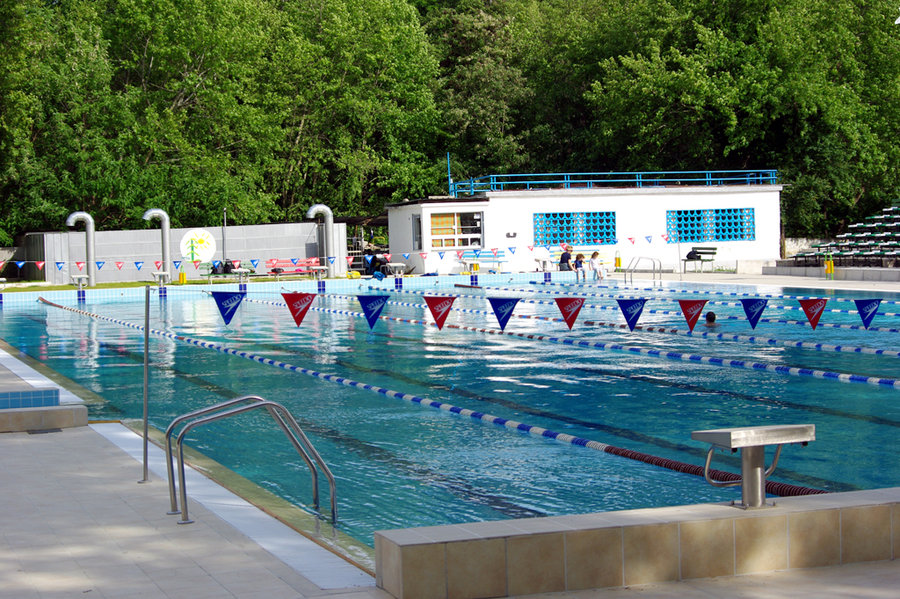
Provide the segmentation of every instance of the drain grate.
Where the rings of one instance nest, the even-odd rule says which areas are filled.
[[[52,428],[48,429],[39,429],[25,431],[29,434],[42,434],[62,432],[62,428]]]

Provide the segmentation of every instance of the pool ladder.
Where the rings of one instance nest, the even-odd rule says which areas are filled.
[[[651,268],[653,284],[655,285],[658,275],[660,285],[662,285],[662,261],[656,258],[643,256],[637,256],[632,258],[628,265],[624,270],[623,283],[628,283],[630,277],[632,284],[634,273],[641,261],[648,260],[651,262]]]
[[[180,513],[182,517],[178,524],[188,524],[192,522],[189,518],[185,480],[184,449],[183,440],[188,431],[201,425],[256,409],[266,409],[288,438],[308,467],[312,476],[313,506],[318,512],[319,506],[318,477],[317,466],[327,478],[330,490],[332,524],[336,523],[336,506],[334,477],[330,470],[289,411],[282,405],[257,396],[247,395],[178,416],[170,423],[165,432],[168,481],[170,494],[171,510],[167,513],[171,515]],[[178,510],[173,462],[172,437],[177,426],[189,420],[177,436],[175,444],[178,452],[178,470],[181,510]]]

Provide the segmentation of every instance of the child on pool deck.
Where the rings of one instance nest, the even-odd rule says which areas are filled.
[[[603,281],[603,260],[599,256],[599,251],[594,251],[591,256],[589,263],[590,270],[594,271],[593,272],[593,279]]]
[[[583,279],[586,284],[586,272],[584,266],[584,255],[580,253],[576,255],[574,262],[574,268],[576,276],[576,283],[579,279],[579,277],[583,278]]]

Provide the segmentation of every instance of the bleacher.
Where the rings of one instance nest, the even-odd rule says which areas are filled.
[[[851,224],[848,228],[848,232],[837,236],[835,240],[831,242],[816,244],[809,249],[798,253],[792,257],[795,266],[823,266],[825,261],[830,258],[834,261],[835,266],[844,267],[881,267],[885,268],[900,267],[900,205],[883,209],[880,214],[867,217],[863,222]]]

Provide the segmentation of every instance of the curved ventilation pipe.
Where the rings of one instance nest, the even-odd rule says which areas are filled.
[[[95,287],[95,226],[93,218],[87,212],[78,211],[70,214],[66,221],[66,227],[74,227],[78,221],[83,221],[85,225],[86,249],[87,275],[88,277],[88,287]]]
[[[306,215],[307,219],[312,219],[321,214],[324,216],[325,238],[325,257],[327,269],[327,277],[332,278],[335,276],[334,265],[328,257],[335,257],[334,250],[333,227],[334,223],[332,210],[323,204],[314,204],[308,211]]]
[[[143,219],[149,221],[157,217],[161,223],[162,251],[162,261],[163,265],[160,270],[166,272],[165,279],[171,283],[172,278],[168,273],[172,265],[170,253],[170,247],[169,243],[170,233],[170,219],[167,213],[163,209],[153,208],[146,211],[143,215]]]

